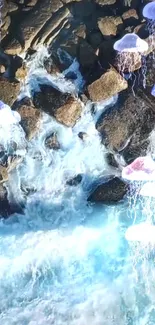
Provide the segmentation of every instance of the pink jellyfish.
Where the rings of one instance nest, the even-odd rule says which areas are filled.
[[[114,48],[117,52],[117,65],[120,73],[129,73],[130,76],[133,71],[140,69],[138,68],[142,67],[143,70],[146,69],[145,58],[144,54],[148,49],[148,45],[146,41],[141,39],[139,36],[133,33],[128,33],[123,37],[119,40],[114,43]],[[145,80],[145,71],[143,71],[144,79],[143,84],[144,88],[146,83]]]
[[[125,179],[132,181],[144,181],[155,180],[155,162],[148,156],[144,157],[140,157],[136,159],[129,165],[123,168],[122,173],[122,177]]]

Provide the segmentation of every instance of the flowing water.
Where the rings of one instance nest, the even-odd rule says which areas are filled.
[[[154,325],[155,313],[155,270],[153,262],[153,248],[128,244],[124,236],[126,229],[133,221],[138,222],[146,217],[147,213],[153,214],[153,202],[146,199],[139,201],[130,196],[128,202],[113,206],[102,206],[88,205],[87,200],[88,194],[92,187],[92,184],[105,175],[111,174],[105,159],[106,150],[102,144],[98,133],[95,127],[95,123],[100,114],[117,100],[117,97],[96,106],[94,114],[91,113],[91,103],[84,107],[81,118],[73,129],[60,125],[48,115],[44,114],[38,134],[28,145],[28,153],[23,161],[16,170],[12,172],[8,186],[9,198],[18,203],[26,200],[20,189],[22,187],[31,189],[31,193],[28,197],[24,215],[16,214],[6,220],[0,221],[0,324],[5,325],[88,325]],[[33,62],[29,62],[30,72],[27,80],[21,90],[20,97],[31,92],[38,87],[38,82],[47,82],[54,85],[63,91],[69,91],[75,95],[84,83],[78,69],[78,64],[75,60],[70,67],[78,72],[78,77],[74,84],[65,80],[63,75],[51,76],[47,75],[42,65],[42,57],[46,54],[46,50],[42,48]],[[44,144],[45,139],[53,131],[57,132],[61,148],[57,151],[47,149]],[[75,187],[66,185],[66,181],[79,173],[83,176],[81,184]],[[79,131],[87,132],[88,137],[83,143],[78,136]]]

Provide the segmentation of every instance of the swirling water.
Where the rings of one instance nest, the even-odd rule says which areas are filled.
[[[0,229],[0,324],[7,325],[60,325],[64,324],[71,325],[153,325],[155,317],[155,271],[153,263],[153,248],[128,244],[124,236],[126,229],[133,221],[145,219],[148,213],[153,214],[153,201],[149,201],[145,198],[139,201],[131,197],[127,202],[114,206],[100,206],[88,205],[86,200],[93,183],[102,176],[111,174],[105,159],[106,150],[102,144],[98,133],[95,127],[95,121],[104,109],[108,109],[109,105],[113,105],[117,98],[112,99],[97,106],[94,114],[91,113],[91,105],[84,106],[81,118],[73,129],[64,127],[45,114],[37,136],[28,145],[28,153],[23,161],[16,170],[12,172],[8,186],[9,195],[17,202],[25,199],[21,192],[20,187],[31,188],[32,192],[28,198],[24,215],[16,214],[6,220],[1,220]],[[31,66],[26,88],[21,89],[21,98],[24,91],[27,95],[37,85],[38,79],[54,84],[63,91],[69,91],[76,95],[77,85],[65,80],[62,74],[52,77],[47,75],[41,66],[39,54]],[[61,147],[59,151],[48,150],[44,144],[45,137],[53,131],[57,132]],[[82,183],[75,187],[66,186],[66,180],[79,173],[83,175]],[[86,131],[89,137],[83,142],[77,137],[80,131]],[[83,82],[79,74],[78,85]]]

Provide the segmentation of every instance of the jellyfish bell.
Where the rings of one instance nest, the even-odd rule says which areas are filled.
[[[116,58],[117,63],[116,64],[118,69],[121,74],[127,73],[131,73],[141,68],[142,68],[143,80],[143,85],[145,89],[146,82],[146,78],[145,74],[146,66],[144,58],[144,54],[148,51],[148,43],[137,35],[133,33],[128,33],[119,40],[115,42],[113,47],[117,52],[117,60]]]
[[[148,50],[148,46],[147,42],[143,40],[137,35],[133,33],[128,33],[119,40],[115,42],[113,47],[114,49],[115,50],[122,53],[122,52],[126,52],[132,53],[130,52],[136,53],[134,52],[142,53],[146,52]]]
[[[144,6],[143,11],[142,13],[144,17],[150,20],[155,21],[155,2],[153,1],[149,3]]]
[[[151,93],[151,95],[155,97],[155,84],[152,88]]]
[[[145,157],[140,157],[136,159],[129,165],[123,168],[122,173],[122,178],[132,181],[142,181],[155,180],[155,162],[151,159],[152,158],[147,156]]]

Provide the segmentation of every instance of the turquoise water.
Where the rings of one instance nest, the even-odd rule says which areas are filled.
[[[20,186],[34,190],[28,197],[24,215],[16,214],[6,220],[1,220],[0,227],[0,324],[5,325],[105,325],[154,325],[155,301],[155,285],[154,252],[153,248],[130,244],[125,239],[125,232],[128,226],[154,215],[153,208],[155,202],[146,199],[140,200],[131,192],[126,202],[113,206],[102,206],[88,205],[87,198],[93,183],[101,177],[110,175],[117,172],[109,168],[105,159],[106,150],[95,127],[96,121],[100,114],[117,100],[117,97],[96,106],[95,115],[91,114],[91,103],[84,107],[81,118],[73,129],[67,128],[59,124],[50,117],[44,114],[38,135],[28,144],[28,152],[23,161],[16,170],[11,173],[8,186],[9,198],[17,203],[21,202],[25,203],[25,198],[20,190]],[[76,95],[78,91],[78,85],[84,82],[78,73],[78,83],[67,82],[62,75],[52,77],[48,76],[41,65],[41,54],[30,65],[30,74],[28,78],[26,87],[21,89],[21,97],[37,87],[39,79],[53,84],[63,91],[69,91]],[[57,151],[49,150],[44,145],[45,138],[53,131],[57,132],[61,149]],[[74,187],[66,186],[66,181],[79,173],[83,176],[82,183]],[[83,143],[77,134],[82,131],[87,132],[88,137]]]

